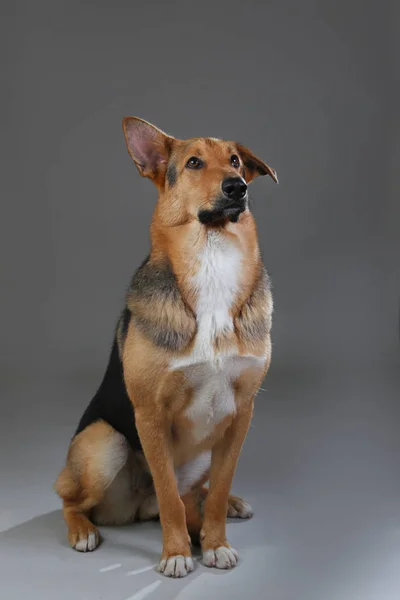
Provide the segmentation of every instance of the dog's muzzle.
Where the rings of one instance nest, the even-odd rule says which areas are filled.
[[[241,213],[246,209],[246,203],[245,201],[238,203],[228,203],[224,198],[223,202],[218,200],[212,209],[206,210],[202,210],[198,213],[198,217],[201,223],[205,225],[221,223],[222,222],[228,220],[232,222],[237,222]]]
[[[225,221],[227,219],[232,222],[237,222],[241,213],[246,209],[247,201],[247,185],[243,179],[239,177],[232,177],[224,179],[221,188],[223,195],[216,201],[211,209],[201,210],[198,214],[200,222],[206,225]]]

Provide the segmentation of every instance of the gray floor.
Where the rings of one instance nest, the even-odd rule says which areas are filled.
[[[250,522],[229,522],[228,537],[241,554],[240,565],[230,573],[206,569],[198,560],[195,572],[183,580],[173,581],[160,576],[154,568],[160,553],[160,530],[157,522],[121,528],[103,528],[105,541],[94,554],[81,555],[68,548],[58,499],[52,491],[52,484],[63,461],[67,445],[81,411],[98,381],[10,381],[1,389],[7,410],[0,423],[1,446],[0,463],[1,488],[0,521],[0,600],[101,600],[179,599],[262,598],[274,600],[398,600],[400,596],[400,521],[398,408],[399,400],[399,382],[393,374],[372,372],[325,374],[312,372],[279,374],[272,371],[258,397],[254,422],[245,446],[233,490],[249,500],[256,512]]]

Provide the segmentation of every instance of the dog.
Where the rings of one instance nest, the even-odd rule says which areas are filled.
[[[176,139],[144,120],[127,116],[122,122],[127,149],[141,175],[154,181],[159,193],[151,224],[151,253],[133,276],[116,330],[108,366],[101,385],[83,415],[69,447],[66,463],[54,486],[62,501],[70,546],[82,552],[95,550],[101,540],[96,525],[123,524],[137,520],[160,519],[164,544],[158,571],[169,577],[185,577],[194,567],[190,544],[201,544],[204,565],[226,570],[237,565],[238,553],[226,540],[226,517],[252,517],[252,509],[246,501],[229,494],[237,463],[252,418],[254,398],[269,367],[271,358],[270,330],[273,305],[269,278],[261,259],[255,223],[248,204],[248,184],[257,176],[268,175],[277,183],[277,173],[243,145],[214,138]]]

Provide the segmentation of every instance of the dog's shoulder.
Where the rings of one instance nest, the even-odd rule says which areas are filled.
[[[183,350],[190,342],[195,334],[196,328],[195,317],[183,300],[174,271],[167,260],[157,261],[147,257],[132,278],[127,295],[124,322],[124,313],[121,317],[120,322],[121,331],[127,333],[126,315],[129,311],[129,320],[132,319],[135,326],[151,341],[157,346],[174,352]]]
[[[138,301],[150,301],[148,302],[159,301],[164,303],[173,301],[179,303],[181,295],[175,274],[170,263],[167,259],[159,260],[153,260],[148,256],[134,274],[128,292],[128,300],[133,302]]]
[[[258,274],[251,292],[238,313],[235,320],[235,328],[243,342],[258,342],[263,340],[269,335],[272,323],[273,303],[270,278],[264,264],[260,261]]]

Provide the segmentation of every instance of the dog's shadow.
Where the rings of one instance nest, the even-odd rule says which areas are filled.
[[[161,531],[159,521],[140,523],[122,527],[101,527],[103,542],[95,552],[83,554],[72,550],[68,545],[65,525],[61,511],[57,510],[34,518],[10,529],[0,533],[0,596],[12,600],[28,597],[43,600],[109,600],[138,600],[149,596],[153,599],[173,600],[203,572],[223,575],[227,572],[206,569],[200,564],[199,555],[194,548],[196,571],[183,579],[175,580],[167,579],[156,571],[156,565],[159,559],[161,547]]]

